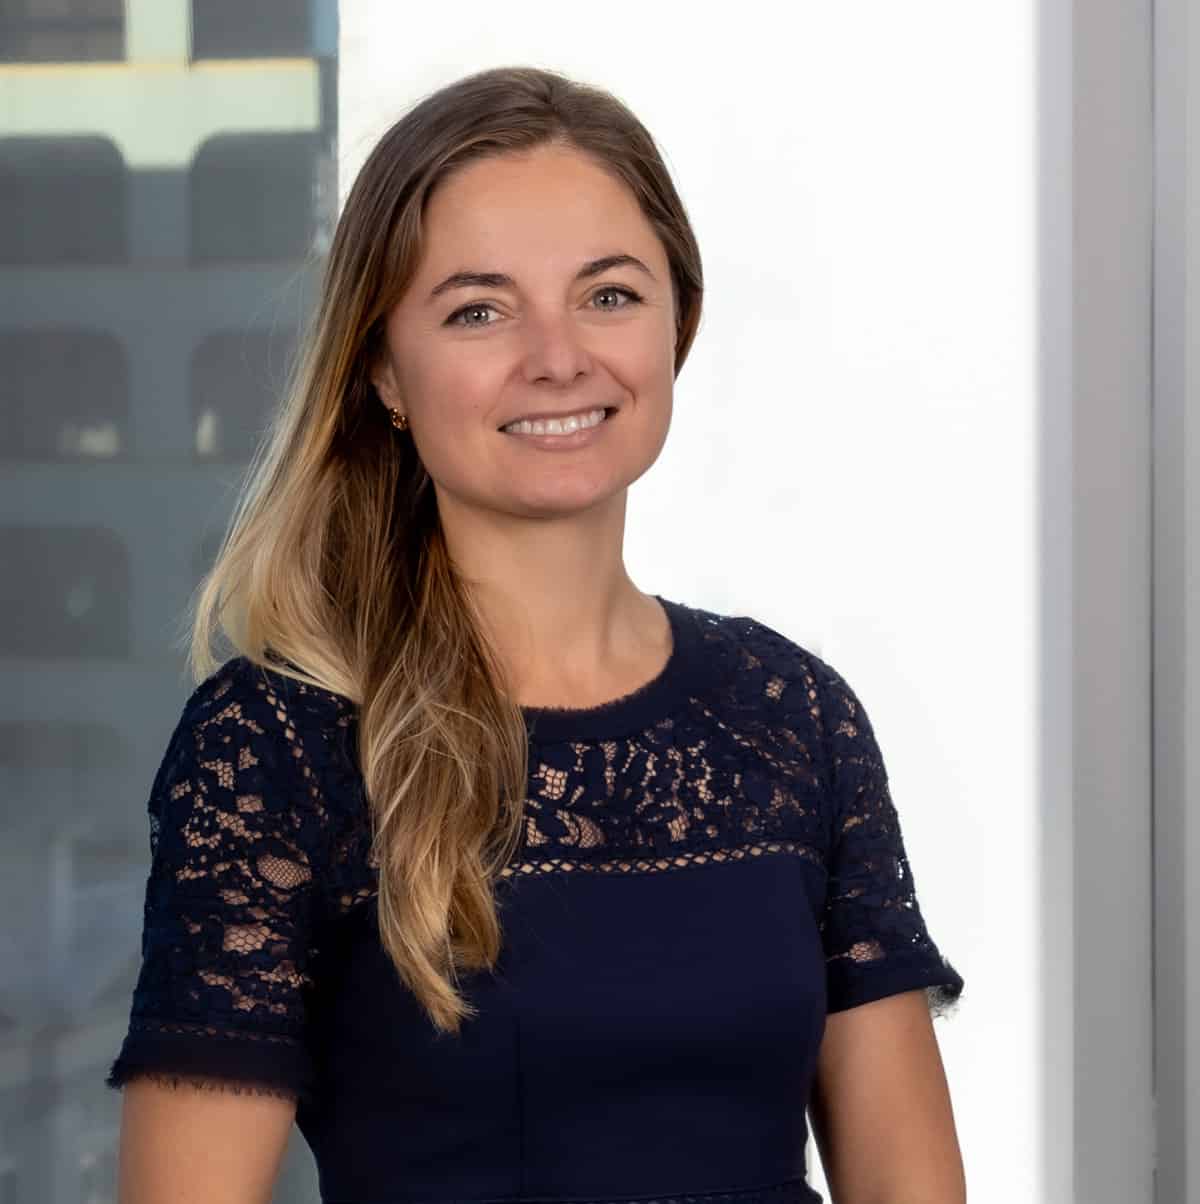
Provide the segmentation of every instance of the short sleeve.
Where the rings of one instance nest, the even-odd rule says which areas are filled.
[[[823,711],[829,743],[834,813],[828,861],[827,893],[820,927],[826,960],[827,1011],[832,1013],[900,992],[924,988],[933,1015],[951,1013],[964,987],[963,979],[935,945],[922,916],[883,759],[868,715],[854,691],[836,671],[824,664]]]
[[[114,1089],[141,1075],[299,1099],[313,1089],[314,1068],[305,1037],[316,921],[316,891],[325,841],[324,811],[303,772],[302,744],[282,692],[251,662],[236,657],[198,686],[184,707],[152,785],[148,806],[151,856],[145,898],[140,967],[126,1037],[105,1082]]]

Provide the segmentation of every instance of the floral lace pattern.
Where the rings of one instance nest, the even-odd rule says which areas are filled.
[[[884,764],[866,711],[845,680],[820,658],[755,620],[688,609],[695,641],[674,657],[672,706],[648,722],[633,708],[594,711],[605,720],[590,728],[584,711],[571,738],[532,739],[522,847],[503,874],[509,880],[544,874],[651,874],[765,856],[800,857],[809,865],[825,958],[830,1012],[902,989],[924,988],[935,1015],[951,1011],[963,981],[930,939],[921,915]],[[149,801],[151,868],[147,883],[142,963],[126,1042],[106,1081],[116,1088],[137,1075],[299,1097],[313,1089],[314,1067],[304,1041],[306,996],[329,920],[371,902],[375,870],[368,862],[370,819],[356,762],[356,715],[351,702],[238,658],[228,661],[189,697],[153,783]],[[206,1073],[204,1042],[236,1044],[239,1070]]]
[[[141,966],[126,1043],[106,1082],[116,1088],[137,1074],[175,1083],[185,1081],[296,1097],[311,1081],[311,1066],[303,1042],[302,992],[311,984],[310,966],[316,953],[317,908],[330,822],[319,775],[324,766],[321,741],[298,734],[328,702],[293,682],[280,683],[242,659],[229,663],[192,692],[152,785],[149,803],[151,867],[147,883]],[[199,1038],[238,1046],[246,1081],[190,1063]],[[180,1073],[154,1074],[161,1063]]]

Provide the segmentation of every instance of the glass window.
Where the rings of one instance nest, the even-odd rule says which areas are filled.
[[[116,1158],[122,1097],[103,1083],[127,1022],[137,972],[149,850],[147,803],[154,773],[190,688],[180,636],[190,596],[216,553],[234,501],[234,488],[289,380],[299,334],[317,295],[335,209],[336,0],[0,0],[0,351],[0,485],[5,509],[0,539],[0,866],[0,946],[15,953],[0,980],[0,1100],[10,1124],[0,1126],[0,1204],[116,1204]],[[299,1138],[290,1143],[273,1198],[292,1204],[318,1204],[312,1154]],[[228,104],[208,104],[215,74]],[[195,60],[227,59],[216,73]]]
[[[126,166],[116,144],[102,136],[5,136],[0,124],[0,264],[117,263],[127,259],[126,198],[128,187]]]
[[[124,347],[112,332],[72,328],[19,327],[0,331],[0,361],[5,367],[0,379],[0,458],[20,460],[111,460],[130,456],[129,407],[129,368]]]
[[[123,0],[0,0],[0,62],[61,62],[118,60],[124,57],[124,39],[125,5]]]
[[[253,4],[242,0],[192,0],[192,32],[193,58],[299,57],[312,53],[310,0],[254,0]]]

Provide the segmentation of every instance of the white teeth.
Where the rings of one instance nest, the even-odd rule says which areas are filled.
[[[502,430],[508,433],[535,434],[569,434],[577,430],[595,426],[604,420],[606,411],[602,408],[579,415],[572,415],[563,419],[533,420],[520,420],[504,426]]]

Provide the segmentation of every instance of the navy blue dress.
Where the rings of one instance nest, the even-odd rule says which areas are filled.
[[[816,655],[748,616],[724,616],[658,597],[670,619],[675,646],[661,674],[632,694],[589,710],[525,709],[531,769],[521,847],[495,886],[505,945],[494,973],[465,973],[459,986],[480,1012],[457,1036],[438,1033],[400,982],[379,941],[366,800],[356,762],[356,708],[347,700],[234,657],[189,697],[154,781],[149,801],[151,858],[140,969],[128,1032],[106,1081],[116,1089],[140,1074],[222,1082],[228,1089],[281,1093],[297,1100],[296,1122],[314,1155],[326,1204],[429,1204],[453,1201],[581,1201],[632,1204],[820,1204],[805,1175],[806,1110],[826,1014],[920,988],[935,1014],[949,1012],[964,982],[931,939],[919,909],[883,762],[866,711],[842,676]]]

